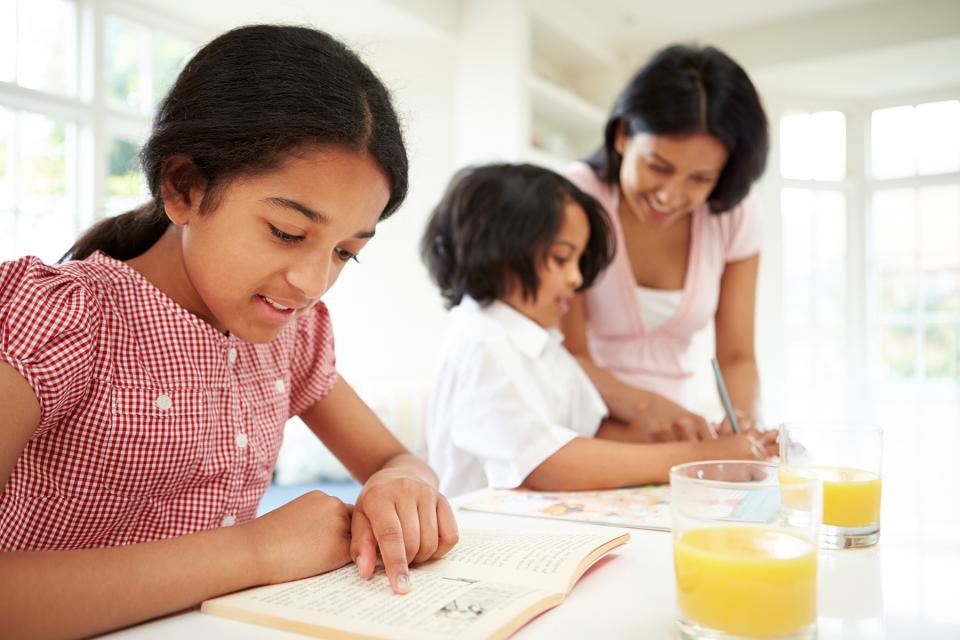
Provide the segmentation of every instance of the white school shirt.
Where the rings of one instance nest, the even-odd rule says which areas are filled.
[[[440,477],[440,489],[445,495],[454,496],[484,487],[511,488],[519,486],[534,469],[575,437],[593,437],[608,411],[599,394],[572,355],[562,345],[563,334],[557,329],[546,329],[505,303],[496,301],[484,308],[467,297],[450,312],[448,332],[443,343],[438,376],[428,404],[426,432],[428,462]]]

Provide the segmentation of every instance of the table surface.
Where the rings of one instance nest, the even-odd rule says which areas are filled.
[[[960,569],[960,520],[939,523],[931,533],[922,523],[903,521],[901,526],[885,526],[880,544],[870,549],[822,552],[820,559],[818,625],[819,640],[864,640],[905,638],[931,640],[960,638],[960,607],[954,585]],[[631,541],[602,559],[582,577],[562,605],[534,619],[514,635],[519,640],[570,638],[673,638],[675,603],[671,535],[663,532],[631,530]],[[103,637],[118,640],[229,638],[240,640],[297,638],[301,636],[191,611],[132,627]],[[462,528],[501,528],[507,530],[576,530],[581,524],[556,521],[459,511],[457,516]],[[899,521],[896,513],[885,512],[886,520]],[[942,499],[948,499],[949,488],[944,488]]]

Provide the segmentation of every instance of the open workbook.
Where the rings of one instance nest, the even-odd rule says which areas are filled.
[[[574,584],[597,559],[629,539],[629,533],[585,525],[570,533],[516,532],[469,530],[462,532],[460,543],[444,558],[410,569],[412,589],[406,596],[394,595],[381,568],[370,582],[360,578],[354,564],[332,572],[300,581],[255,588],[203,602],[202,612],[303,634],[336,639],[373,638],[423,640],[456,638],[460,640],[505,638],[538,614],[561,603]]]
[[[594,523],[621,527],[671,531],[670,490],[668,485],[648,486],[596,491],[554,492],[540,492],[523,489],[487,489],[463,496],[458,500],[459,508],[463,510]]]

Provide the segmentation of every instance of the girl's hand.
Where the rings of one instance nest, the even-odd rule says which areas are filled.
[[[271,584],[304,578],[320,574],[342,567],[350,561],[350,527],[352,508],[336,498],[317,491],[312,491],[279,508],[239,527],[248,534],[258,561],[262,583]]]
[[[403,470],[386,468],[372,475],[363,487],[353,512],[350,554],[357,564],[361,577],[369,578],[374,574],[378,547],[388,579],[395,593],[404,594],[410,590],[408,564],[444,556],[457,542],[459,537],[456,521],[449,503],[435,488],[417,476]]]

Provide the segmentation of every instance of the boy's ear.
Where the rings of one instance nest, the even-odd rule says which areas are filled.
[[[199,169],[190,157],[184,154],[178,154],[166,159],[161,166],[160,188],[161,196],[166,214],[173,224],[181,226],[189,223],[193,216],[198,214],[207,184]]]

